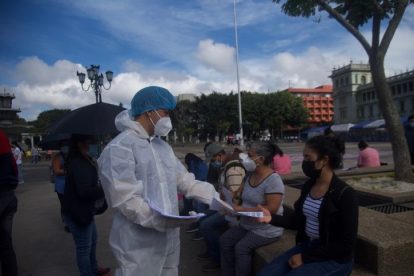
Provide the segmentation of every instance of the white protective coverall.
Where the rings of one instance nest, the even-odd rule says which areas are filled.
[[[213,185],[195,180],[194,175],[188,172],[175,155],[169,144],[157,137],[150,137],[140,123],[131,119],[127,111],[123,111],[116,117],[115,122],[117,129],[122,132],[107,145],[98,160],[100,177],[108,203],[115,211],[109,242],[113,252],[120,266],[116,271],[115,276],[127,276],[146,275],[150,276],[165,275],[178,275],[178,268],[180,251],[179,228],[168,220],[154,212],[149,206],[149,202],[168,214],[179,215],[177,191],[181,191],[189,198],[194,198],[205,203],[210,204],[216,193]]]

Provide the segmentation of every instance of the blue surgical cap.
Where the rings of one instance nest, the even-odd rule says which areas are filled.
[[[131,102],[131,108],[129,111],[129,116],[135,117],[140,115],[145,112],[155,110],[161,109],[170,110],[174,109],[176,105],[176,101],[173,95],[166,89],[161,87],[155,86],[149,86],[138,91],[133,98]]]

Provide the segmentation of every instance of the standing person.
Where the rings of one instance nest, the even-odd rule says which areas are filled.
[[[365,141],[361,140],[358,144],[358,147],[360,151],[359,154],[357,164],[358,167],[377,167],[381,166],[379,154],[377,150],[369,146]]]
[[[64,223],[64,228],[66,232],[70,231],[63,218],[63,197],[65,189],[65,178],[66,174],[65,163],[68,156],[69,150],[69,141],[64,140],[59,143],[60,147],[60,152],[54,155],[52,161],[52,169],[54,177],[55,191],[58,197],[60,204],[60,210],[62,222]]]
[[[241,195],[242,205],[233,205],[235,212],[244,212],[259,211],[258,205],[262,205],[271,213],[283,215],[283,209],[284,185],[279,175],[273,172],[271,166],[273,157],[276,151],[274,145],[269,142],[257,142],[247,145],[248,154],[241,153],[240,156],[241,161],[248,174],[244,181]],[[252,256],[255,249],[261,246],[277,241],[283,233],[283,228],[260,223],[249,217],[240,217],[239,225],[231,228],[224,233],[220,238],[221,265],[222,275],[227,276],[239,276],[250,275],[252,271]]]
[[[66,161],[66,171],[65,188],[63,198],[63,217],[71,232],[76,246],[76,255],[77,265],[81,276],[88,276],[103,275],[107,274],[110,270],[109,268],[99,268],[96,257],[97,232],[94,217],[97,214],[101,213],[105,210],[104,201],[104,194],[98,176],[97,165],[88,154],[89,146],[93,137],[81,135],[72,135],[70,142],[70,147],[68,157]]]
[[[409,148],[411,160],[411,164],[414,165],[414,114],[413,114],[409,116],[405,127],[405,134],[406,138]]]
[[[13,217],[17,210],[17,199],[14,191],[18,184],[18,172],[15,160],[11,151],[10,143],[7,137],[0,128],[0,263],[2,275],[13,276],[18,276],[16,255],[12,243],[12,231]]]
[[[297,245],[276,258],[259,272],[259,276],[276,275],[351,275],[358,227],[358,207],[357,196],[354,190],[335,175],[334,170],[340,165],[342,157],[341,152],[341,142],[336,137],[316,136],[308,140],[303,151],[304,159],[302,165],[302,169],[305,175],[309,177],[302,187],[300,196],[294,205],[294,211],[281,215],[270,214],[266,209],[262,208],[265,215],[258,221],[297,230],[296,240]]]
[[[273,170],[280,175],[287,175],[291,173],[291,161],[290,156],[284,153],[277,144],[275,144],[275,148],[276,152],[275,156],[273,158]]]
[[[22,160],[23,152],[22,150],[17,143],[18,142],[13,142],[12,147],[12,151],[14,158],[15,159],[18,171],[18,180],[19,184],[23,184],[24,182],[22,170]]]
[[[180,220],[174,220],[168,219],[156,212],[151,206],[158,208],[167,214],[178,215],[178,208],[177,189],[187,197],[196,199],[204,203],[210,204],[216,192],[211,184],[195,180],[194,175],[188,172],[175,155],[171,147],[159,136],[167,136],[172,127],[168,111],[175,109],[176,101],[173,95],[165,88],[154,86],[150,86],[142,89],[136,93],[131,102],[131,110],[119,113],[115,120],[118,131],[123,131],[106,146],[98,161],[102,182],[108,202],[115,212],[109,242],[115,257],[120,267],[116,271],[115,276],[156,275],[178,275],[178,268],[180,251],[179,226],[189,224]]]
[[[39,150],[37,147],[38,146],[33,146],[31,150],[32,159],[32,163],[37,164],[37,163],[40,159],[40,155]]]

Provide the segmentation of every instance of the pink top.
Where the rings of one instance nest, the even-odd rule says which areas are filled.
[[[358,167],[379,167],[380,165],[380,159],[379,154],[377,150],[373,148],[367,147],[366,149],[362,150],[359,152],[358,163]]]
[[[290,158],[287,154],[283,154],[283,156],[281,156],[278,154],[273,157],[273,170],[280,175],[284,175],[292,173],[291,172],[291,160]]]

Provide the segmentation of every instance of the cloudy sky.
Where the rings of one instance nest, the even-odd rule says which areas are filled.
[[[94,93],[82,91],[76,75],[77,70],[86,72],[85,68],[93,64],[101,64],[101,71],[111,70],[115,73],[111,90],[103,92],[103,101],[117,104],[121,102],[127,107],[135,92],[148,85],[164,86],[176,95],[183,93],[207,94],[216,91],[226,93],[237,90],[236,81],[233,12],[233,0],[71,0],[3,0],[0,4],[0,88],[4,87],[16,95],[14,106],[22,109],[20,116],[29,120],[35,119],[39,112],[54,108],[75,108],[95,102]],[[367,62],[366,55],[361,46],[334,21],[323,16],[320,22],[315,18],[292,18],[284,15],[272,0],[237,0],[237,7],[241,89],[265,93],[287,88],[290,84],[294,87],[313,87],[330,82],[329,76],[333,67],[342,66],[350,62]],[[414,69],[414,10],[412,5],[407,11],[387,55],[386,68],[388,75]],[[369,37],[370,29],[364,29],[364,34]]]

